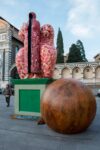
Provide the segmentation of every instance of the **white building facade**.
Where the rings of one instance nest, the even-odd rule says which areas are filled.
[[[11,25],[11,24],[1,17],[0,18],[0,88],[6,87],[5,86],[9,81],[9,71],[11,67],[15,60],[15,54],[22,45],[21,41],[18,38],[18,29]]]

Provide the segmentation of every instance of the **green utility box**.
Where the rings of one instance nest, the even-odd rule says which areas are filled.
[[[36,116],[40,116],[40,101],[42,94],[44,91],[47,85],[53,82],[53,79],[45,78],[37,78],[35,79],[16,79],[12,81],[15,86],[15,105],[14,103],[15,107],[14,106],[15,110],[15,114],[18,115],[23,115]]]

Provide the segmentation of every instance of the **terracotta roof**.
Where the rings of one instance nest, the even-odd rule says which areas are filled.
[[[95,57],[94,55],[94,58],[98,57],[100,54],[99,52]]]

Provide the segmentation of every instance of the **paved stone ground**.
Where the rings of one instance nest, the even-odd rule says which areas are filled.
[[[28,120],[15,120],[11,119],[10,114],[11,116],[14,112],[14,97],[11,97],[11,104],[9,108],[7,107],[5,101],[4,96],[0,95],[0,150],[100,150],[100,98],[96,98],[97,102],[97,113],[95,118],[91,126],[84,132],[79,134],[71,135],[63,135],[55,132],[50,129],[45,125],[37,125],[37,123],[36,121]]]

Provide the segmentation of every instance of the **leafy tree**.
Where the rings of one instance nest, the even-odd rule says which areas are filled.
[[[69,49],[68,60],[66,61],[72,63],[75,62],[81,62],[82,59],[80,50],[77,46],[76,44],[72,44],[70,48]]]
[[[62,33],[59,27],[57,38],[57,63],[64,63],[64,53],[63,40]]]
[[[82,60],[80,61],[85,62],[87,61],[85,54],[85,52],[83,44],[79,39],[76,43],[77,47],[80,49]]]

